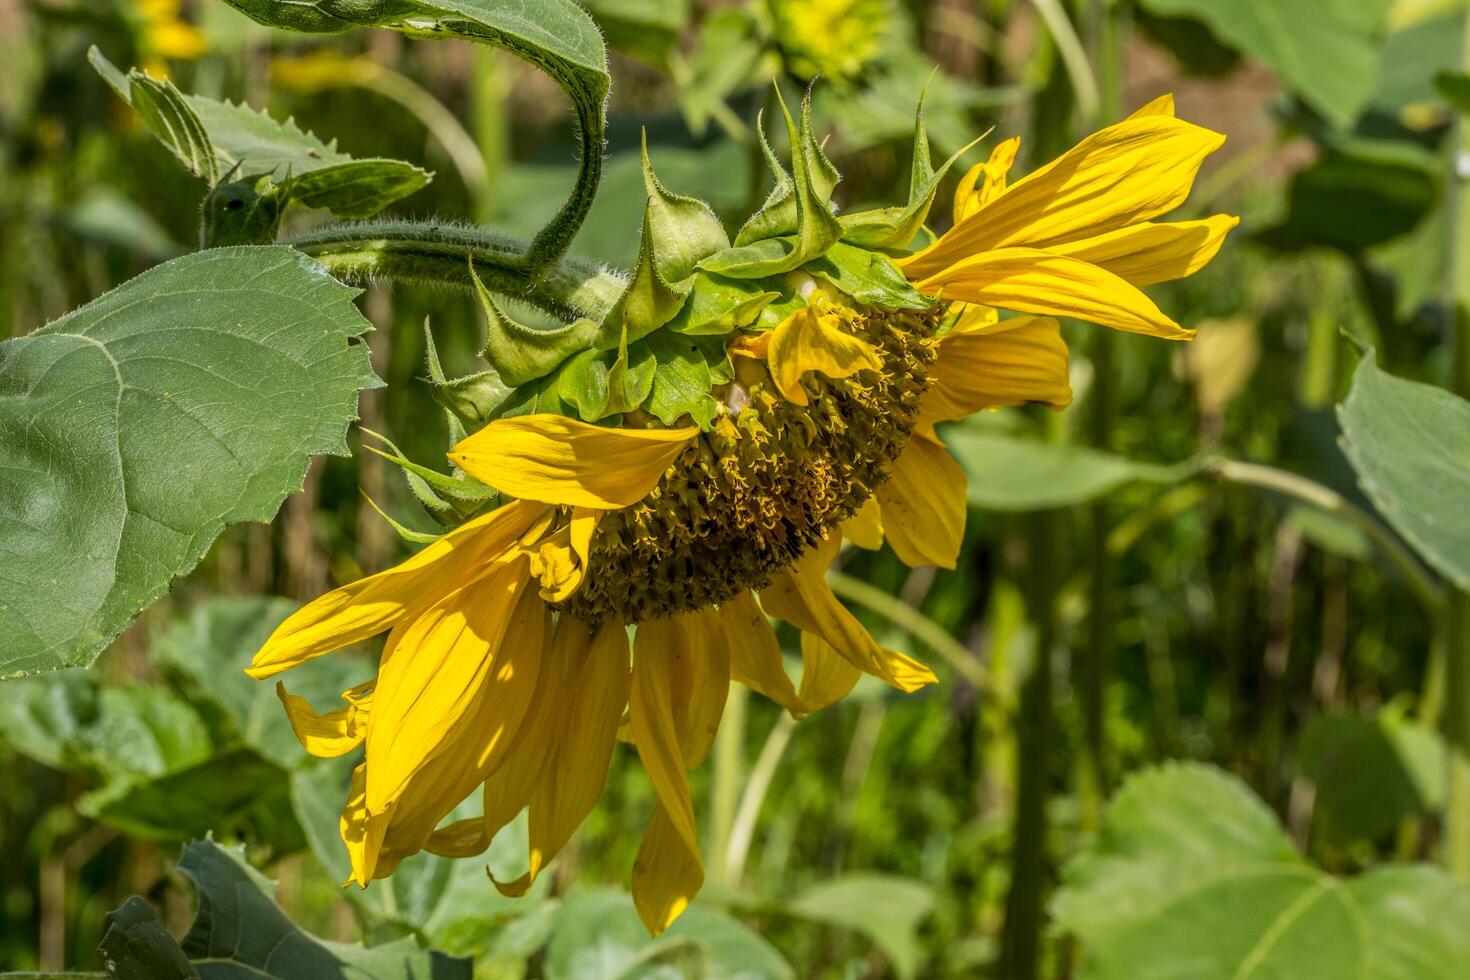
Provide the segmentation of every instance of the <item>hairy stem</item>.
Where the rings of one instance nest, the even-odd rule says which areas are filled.
[[[359,285],[379,279],[471,289],[470,261],[484,284],[492,291],[522,299],[568,320],[580,316],[601,320],[625,288],[625,279],[616,273],[582,260],[564,259],[535,270],[524,242],[488,229],[433,222],[401,221],[373,221],[335,224],[281,240],[318,260],[336,277]]]

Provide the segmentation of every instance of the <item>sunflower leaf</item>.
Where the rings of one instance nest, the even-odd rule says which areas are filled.
[[[929,309],[935,301],[915,290],[908,280],[885,255],[856,246],[840,242],[831,246],[824,255],[803,266],[803,271],[830,284],[861,302],[897,309]]]
[[[652,258],[654,267],[667,283],[680,283],[691,275],[700,260],[731,246],[723,225],[709,205],[694,198],[671,193],[659,182],[653,170],[648,153],[646,130],[642,138],[642,168],[647,195],[648,225],[652,232]]]
[[[695,273],[689,298],[678,314],[666,326],[666,330],[689,335],[722,335],[753,323],[767,304],[780,297],[780,293],[764,289],[758,284],[745,280],[731,279],[700,270]]]
[[[471,258],[469,265],[470,277],[487,323],[487,337],[484,355],[507,385],[516,386],[549,374],[560,364],[575,353],[588,347],[598,333],[598,326],[593,320],[581,319],[555,329],[541,329],[520,324],[505,313],[497,304],[478,276]]]
[[[367,27],[394,29],[411,37],[428,39],[459,38],[504,48],[548,73],[565,91],[579,119],[581,150],[579,171],[567,203],[534,238],[526,258],[531,269],[539,269],[564,254],[591,206],[601,177],[606,127],[605,105],[610,84],[604,41],[588,11],[571,0],[382,0],[226,0],[229,4],[261,24],[298,31],[334,34]]]
[[[127,624],[197,563],[216,536],[230,523],[269,520],[287,494],[299,489],[312,453],[347,454],[345,434],[361,389],[378,386],[365,345],[353,341],[371,327],[351,302],[356,294],[299,252],[282,247],[240,247],[194,253],[161,265],[32,334],[0,343],[0,495],[6,518],[0,540],[0,626],[8,640],[0,654],[0,677],[89,664]]]
[[[215,186],[227,172],[237,169],[252,178],[271,177],[283,192],[280,207],[293,203],[304,207],[325,209],[342,218],[371,218],[393,202],[428,185],[431,174],[404,161],[384,159],[356,159],[297,127],[290,119],[283,123],[247,106],[180,92],[171,82],[155,80],[135,69],[124,76],[94,45],[87,55],[93,66],[123,100],[134,108],[147,129],[183,163],[190,172]]]

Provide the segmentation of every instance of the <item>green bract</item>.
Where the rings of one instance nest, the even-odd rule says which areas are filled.
[[[284,208],[291,205],[323,209],[343,218],[369,218],[397,200],[426,186],[431,174],[402,160],[355,159],[288,122],[281,123],[247,106],[180,92],[170,81],[158,81],[135,69],[125,75],[93,46],[88,59],[119,96],[131,105],[149,131],[195,175],[205,179],[213,188],[203,210],[202,245],[265,244],[274,240]]]
[[[773,191],[731,242],[717,216],[705,203],[671,192],[656,178],[644,141],[643,160],[646,196],[638,263],[622,293],[600,320],[584,317],[551,329],[517,323],[496,302],[471,263],[470,277],[487,319],[486,371],[447,381],[433,367],[435,395],[464,429],[473,430],[496,418],[550,412],[596,422],[643,410],[666,425],[693,423],[708,431],[719,410],[713,390],[734,378],[726,336],[737,330],[768,331],[806,303],[797,286],[815,280],[861,304],[889,310],[925,310],[935,302],[918,292],[880,249],[906,245],[921,227],[940,179],[954,161],[947,161],[937,172],[930,166],[921,106],[916,118],[913,155],[915,172],[907,205],[837,217],[831,198],[840,177],[813,134],[809,97],[803,101],[799,125],[781,101],[781,110],[793,152],[790,172],[780,162],[761,128],[760,143],[774,179]]]

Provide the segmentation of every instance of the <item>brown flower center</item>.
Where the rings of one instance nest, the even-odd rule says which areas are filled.
[[[812,372],[801,382],[810,400],[806,407],[785,401],[762,368],[737,357],[737,380],[723,394],[730,408],[678,458],[653,493],[637,504],[605,515],[593,540],[587,576],[580,590],[559,608],[593,625],[611,619],[629,623],[705,608],[732,598],[742,589],[762,587],[860,507],[884,481],[911,433],[934,354],[933,334],[941,314],[884,310],[858,317],[853,329],[879,351],[885,367],[834,381]]]

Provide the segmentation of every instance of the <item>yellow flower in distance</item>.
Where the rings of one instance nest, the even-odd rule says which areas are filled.
[[[650,174],[645,229],[686,221],[676,254],[647,237],[638,275],[596,339],[553,355],[523,345],[490,302],[493,368],[538,379],[538,413],[491,417],[448,453],[456,468],[509,500],[453,528],[398,566],[323,595],[284,621],[258,653],[249,672],[261,679],[377,634],[387,634],[375,677],[345,693],[345,706],[324,714],[278,687],[301,744],[320,757],[365,749],[340,820],[356,883],[365,886],[420,849],[447,856],[475,856],[523,809],[529,813],[528,871],[496,888],[524,894],[597,803],[618,738],[632,742],[657,796],[631,875],[635,905],[651,933],[667,928],[700,890],[704,876],[687,773],[709,754],[732,680],[759,692],[799,717],[841,700],[865,673],[905,693],[937,682],[928,666],[877,643],[824,583],[843,538],[868,548],[888,543],[906,564],[954,567],[965,527],[965,474],[944,448],[936,425],[986,409],[1034,402],[1060,408],[1072,400],[1058,315],[1181,340],[1191,334],[1160,311],[1138,287],[1193,273],[1213,257],[1235,218],[1160,224],[1150,220],[1184,200],[1202,159],[1221,137],[1176,119],[1162,99],[1025,178],[1006,184],[1017,146],[1008,140],[960,183],[952,228],[923,250],[891,260],[927,213],[929,192],[907,208],[838,216],[826,204],[836,177],[804,119],[791,174],[733,242],[690,199],[668,194]],[[771,616],[799,630],[803,672],[795,683],[786,671]],[[446,816],[476,789],[484,794],[484,817],[444,824]],[[644,302],[652,282],[677,299]]]

